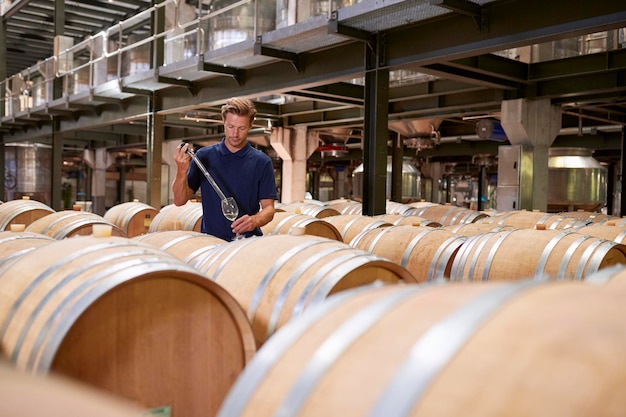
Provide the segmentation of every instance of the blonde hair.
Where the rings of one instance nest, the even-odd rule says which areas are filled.
[[[251,100],[243,98],[230,98],[226,102],[221,108],[222,119],[225,120],[227,114],[230,113],[235,114],[241,116],[249,116],[251,125],[256,117],[257,111],[254,104]]]

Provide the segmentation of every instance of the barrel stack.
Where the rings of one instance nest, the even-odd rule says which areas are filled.
[[[46,211],[19,229],[12,219],[0,234],[0,274],[3,284],[0,306],[0,343],[2,358],[17,372],[59,375],[109,393],[150,413],[166,413],[173,417],[286,415],[293,416],[344,415],[427,415],[451,417],[464,413],[480,416],[521,415],[609,415],[615,409],[620,416],[626,409],[598,399],[626,395],[619,383],[626,375],[619,359],[626,348],[626,329],[621,320],[626,278],[626,234],[617,219],[524,211],[492,214],[436,204],[413,205],[388,202],[386,215],[345,214],[318,202],[278,210],[272,222],[263,227],[264,236],[229,242],[200,232],[201,204],[193,200],[182,206],[166,206],[157,211],[137,202],[110,209],[104,218],[80,210]],[[96,236],[96,225],[108,227],[108,235]],[[355,211],[354,201],[338,201]]]

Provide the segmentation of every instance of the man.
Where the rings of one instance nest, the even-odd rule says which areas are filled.
[[[257,113],[254,105],[249,99],[235,98],[229,100],[222,107],[222,114],[225,136],[220,143],[201,148],[196,152],[196,156],[205,167],[226,197],[234,197],[239,209],[239,217],[231,223],[222,213],[220,198],[200,169],[187,152],[189,144],[183,144],[176,149],[174,157],[177,167],[176,175],[172,186],[175,206],[184,205],[199,188],[202,196],[203,218],[201,231],[228,241],[233,240],[235,234],[242,234],[246,237],[263,235],[260,228],[271,221],[274,216],[274,201],[276,197],[276,186],[272,161],[267,155],[251,146],[246,139]]]

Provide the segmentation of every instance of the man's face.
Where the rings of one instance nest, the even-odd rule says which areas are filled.
[[[230,113],[227,113],[224,120],[225,138],[226,146],[233,152],[244,147],[245,146],[248,132],[252,126],[249,116],[242,116]]]

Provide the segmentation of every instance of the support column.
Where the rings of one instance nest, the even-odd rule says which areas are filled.
[[[392,170],[390,200],[396,202],[402,202],[402,188],[404,151],[403,140],[400,134],[398,132],[392,140]]]
[[[127,202],[125,187],[127,176],[127,170],[126,166],[122,166],[118,168],[119,178],[117,186],[118,204],[122,203]]]
[[[52,123],[52,147],[51,170],[51,208],[57,211],[64,209],[62,185],[62,169],[63,159],[62,155],[63,141],[62,133],[60,133],[60,117],[54,117]]]
[[[385,34],[377,34],[375,42],[365,43],[365,93],[364,100],[365,106],[364,119],[363,158],[364,171],[363,180],[363,215],[380,215],[386,213],[386,187],[387,165],[387,143],[389,136],[388,125],[389,71],[385,61]]]
[[[320,180],[321,174],[319,168],[314,168],[309,171],[309,191],[311,194],[313,199],[320,200]]]
[[[552,105],[549,99],[533,100],[518,99],[502,101],[501,124],[511,144],[520,146],[528,149],[531,155],[528,166],[520,166],[521,178],[519,185],[519,196],[528,195],[529,199],[520,199],[519,209],[547,211],[548,173],[548,150],[561,129],[561,110],[559,106]],[[530,173],[521,172],[521,170],[529,170]]]
[[[428,162],[421,167],[422,174],[426,176],[427,179],[431,181],[430,189],[426,188],[423,198],[427,201],[438,204],[444,203],[446,200],[442,198],[442,194],[441,192],[442,188],[441,183],[442,185],[443,174],[444,168],[440,162]]]
[[[167,193],[161,196],[162,205],[166,205],[173,204],[173,195],[171,191],[172,181],[173,183],[177,167],[173,157],[176,149],[180,144],[180,142],[174,141],[165,141],[162,145],[162,149],[161,158],[163,163],[168,167],[165,175],[162,175],[161,181],[167,188]]]
[[[0,62],[6,63],[7,59],[7,31],[4,19],[0,17]],[[6,115],[5,99],[6,95],[6,84],[2,83],[0,86],[0,118]],[[6,65],[0,65],[0,80],[6,80],[8,73],[7,75]],[[5,195],[3,191],[1,195]]]
[[[288,203],[303,200],[306,190],[306,165],[308,157],[317,149],[319,141],[317,134],[307,131],[307,127],[285,128],[279,127],[272,129],[270,136],[270,142],[272,146],[283,161],[282,166],[282,178],[281,203]]]
[[[7,32],[5,23],[3,18],[0,16],[0,62],[7,62]],[[6,104],[5,98],[6,96],[6,83],[0,83],[0,117],[5,116]],[[4,134],[0,133],[0,172],[5,172],[5,151],[3,135]],[[6,198],[4,181],[0,181],[0,200],[4,202]],[[6,65],[0,65],[0,80],[5,80],[7,77]]]
[[[345,198],[345,189],[346,171],[346,167],[343,165],[335,165],[334,169],[335,171],[335,177],[333,183],[333,198],[336,199]]]
[[[6,165],[5,161],[6,155],[5,144],[2,138],[3,135],[0,132],[0,172],[5,173]],[[5,184],[4,186],[5,180],[0,181],[0,201],[7,201],[7,197],[6,193]]]
[[[165,50],[165,38],[161,37],[155,40],[150,52],[150,58],[151,68],[158,68],[164,64]],[[152,20],[151,25],[153,34],[165,32],[166,18],[166,7],[159,7],[152,14]],[[153,5],[159,4],[164,2],[164,0],[154,0]]]
[[[626,174],[626,128],[622,125],[622,145],[620,162],[619,177],[619,186],[614,190],[619,193],[620,198],[619,205],[619,210],[613,215],[615,216],[622,217],[626,211],[626,194],[624,194],[624,177]]]
[[[481,211],[485,210],[483,198],[485,193],[486,171],[486,168],[484,164],[481,164],[479,167],[478,189],[477,196],[477,203],[476,210]],[[486,197],[485,200],[486,202]]]
[[[105,201],[106,189],[106,170],[112,163],[113,158],[110,155],[105,148],[96,148],[94,156],[94,164],[92,178],[92,212],[99,215],[104,215],[106,211]]]
[[[54,0],[54,25],[55,43],[63,43],[67,40],[70,44],[72,43],[71,38],[64,37],[65,33],[64,31],[65,23],[65,4],[64,0]],[[61,98],[63,94],[63,77],[58,77],[53,80],[53,98],[56,99]],[[58,44],[55,53],[57,53],[65,49]],[[58,67],[54,70],[58,71]]]
[[[163,142],[165,134],[164,120],[164,116],[160,115],[155,112],[154,97],[148,98],[147,137],[147,174],[146,178],[147,184],[147,204],[157,209],[161,207],[161,170],[162,160]]]

